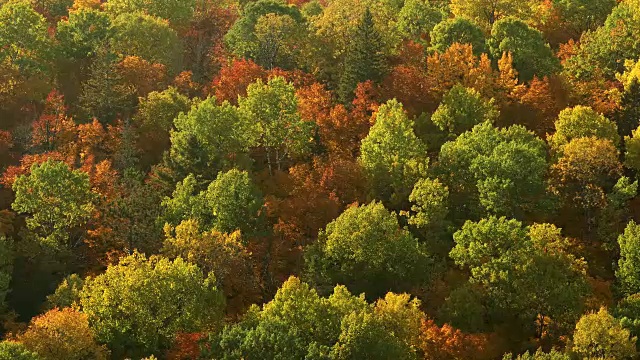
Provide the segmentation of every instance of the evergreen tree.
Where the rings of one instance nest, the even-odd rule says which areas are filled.
[[[382,39],[375,27],[372,15],[369,9],[367,8],[354,34],[344,62],[344,71],[340,80],[338,92],[340,99],[343,103],[348,103],[353,99],[354,91],[359,83],[369,80],[376,82],[381,81],[384,75],[385,61],[384,55],[380,49],[382,43]]]

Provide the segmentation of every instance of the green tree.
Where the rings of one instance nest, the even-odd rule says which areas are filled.
[[[368,359],[375,360],[394,359],[405,360],[417,358],[410,348],[399,339],[395,337],[392,333],[385,331],[384,323],[373,314],[364,312],[366,313],[351,313],[342,321],[342,330],[337,344],[335,344],[330,353],[330,358],[337,360],[345,360]]]
[[[443,251],[449,252],[449,243],[444,243],[442,238],[446,231],[447,221],[446,219],[449,212],[449,189],[437,179],[421,179],[415,185],[409,197],[409,201],[412,203],[411,210],[408,214],[408,223],[418,229],[420,234],[432,245],[434,252],[440,253]]]
[[[165,65],[171,72],[175,73],[179,72],[181,65],[182,47],[177,33],[168,25],[166,21],[152,16],[141,13],[130,13],[126,12],[114,19],[112,24],[114,33],[111,42],[111,50],[121,55],[128,56],[138,56],[148,61]]]
[[[89,8],[82,8],[70,12],[67,19],[63,19],[57,24],[56,33],[56,39],[58,43],[59,50],[67,60],[81,60],[90,57],[95,57],[99,49],[105,46],[112,35],[111,20],[104,12]]]
[[[260,308],[254,305],[239,324],[227,326],[221,334],[213,338],[210,353],[205,354],[210,358],[217,359],[241,358],[249,360],[296,358],[315,358],[312,354],[327,354],[340,335],[340,324],[343,317],[352,312],[359,312],[369,306],[363,297],[354,297],[342,286],[335,287],[332,295],[327,298],[320,297],[316,290],[292,276],[281,287],[271,301]]]
[[[253,137],[252,144],[264,150],[266,154],[269,171],[272,172],[274,165],[277,170],[285,169],[285,160],[291,160],[299,156],[303,156],[309,153],[313,138],[314,124],[303,120],[298,112],[298,100],[296,96],[294,86],[281,77],[274,77],[265,84],[260,80],[248,86],[247,97],[239,99],[239,110],[243,121],[253,124],[250,133]]]
[[[549,142],[552,148],[558,150],[569,142],[574,139],[593,136],[602,139],[607,139],[612,141],[617,146],[620,142],[617,125],[602,115],[596,112],[590,107],[580,105],[575,107],[565,109],[559,114],[558,119],[555,123],[556,132],[549,137]]]
[[[407,0],[398,14],[398,18],[397,27],[402,37],[417,41],[424,41],[423,36],[430,34],[434,27],[442,21],[446,15],[444,11],[428,0]]]
[[[455,247],[451,250],[450,255],[457,265],[469,269],[471,275],[469,280],[470,284],[481,286],[488,299],[489,313],[494,322],[521,321],[520,330],[532,329],[537,337],[541,337],[547,329],[548,318],[552,318],[562,335],[568,325],[573,326],[575,320],[580,316],[587,290],[586,273],[583,264],[566,251],[566,241],[560,234],[560,230],[551,225],[535,225],[530,228],[524,227],[519,221],[502,218],[491,217],[477,222],[467,221],[461,229],[454,234]],[[537,323],[537,328],[533,328],[533,323]]]
[[[498,21],[493,26],[491,32],[491,38],[487,41],[489,45],[489,49],[493,57],[497,59],[501,58],[503,53],[511,53],[513,57],[513,65],[518,72],[521,81],[530,81],[535,75],[539,78],[554,74],[561,69],[559,60],[555,57],[548,44],[546,44],[540,31],[532,28],[523,21],[513,17],[508,17]]]
[[[640,125],[637,129],[633,130],[631,136],[625,136],[624,141],[625,154],[624,159],[624,165],[628,168],[632,169],[636,171],[640,171]]]
[[[167,134],[173,127],[174,120],[182,113],[187,113],[191,107],[191,103],[188,97],[180,94],[175,87],[171,87],[161,92],[152,92],[148,94],[146,98],[140,99],[137,112],[133,120],[142,133],[149,131],[160,131]]]
[[[365,81],[370,80],[374,82],[381,82],[385,73],[386,61],[385,56],[380,50],[380,45],[382,42],[380,35],[376,29],[372,15],[368,7],[364,13],[361,20],[352,37],[344,61],[344,68],[340,80],[338,91],[338,96],[343,103],[348,103],[353,99],[355,90],[358,84]]]
[[[132,122],[136,128],[138,141],[138,146],[142,151],[142,162],[149,165],[158,163],[161,159],[162,153],[166,150],[170,148],[170,132],[173,128],[174,120],[182,113],[187,113],[191,106],[191,102],[189,98],[179,93],[175,87],[171,87],[161,92],[152,92],[148,94],[146,98],[140,98],[138,108]]]
[[[625,59],[637,59],[640,55],[640,43],[628,40],[638,38],[640,34],[640,3],[634,0],[620,2],[611,12],[602,26],[591,32],[587,31],[582,36],[575,55],[568,59],[564,66],[566,72],[576,79],[591,79],[601,74],[607,78],[613,80],[616,74],[624,72]]]
[[[498,129],[485,122],[464,133],[454,140],[444,144],[441,149],[435,171],[448,187],[451,194],[452,205],[456,210],[451,212],[457,217],[478,216],[489,213],[521,217],[529,214],[544,213],[552,204],[546,195],[545,180],[547,169],[547,150],[544,142],[522,126],[515,126],[505,129]]]
[[[640,294],[634,294],[626,297],[619,301],[613,311],[612,315],[619,320],[621,325],[626,329],[629,330],[632,336],[637,338],[640,333]],[[636,340],[636,346],[639,344]]]
[[[474,126],[482,123],[486,121],[493,123],[498,118],[499,113],[494,100],[487,101],[474,89],[467,88],[457,83],[451,90],[445,94],[440,105],[431,117],[431,121],[442,130],[454,135],[459,135],[464,132],[471,130]]]
[[[26,349],[24,345],[18,342],[6,340],[1,342],[0,343],[0,360],[41,360],[41,358],[35,353]]]
[[[141,12],[148,14],[152,16],[168,20],[172,26],[186,26],[191,19],[193,15],[196,4],[196,0],[186,0],[182,1],[164,0],[108,0],[105,4],[105,11],[115,18],[120,15]]]
[[[49,76],[51,54],[51,42],[47,30],[47,21],[33,9],[29,1],[25,0],[4,1],[0,9],[0,63],[7,62],[18,68],[20,72],[31,75]]]
[[[206,193],[206,197],[208,204],[212,209],[214,220],[213,230],[221,232],[228,233],[239,230],[248,237],[250,237],[260,232],[261,212],[264,205],[264,201],[260,190],[254,185],[247,172],[234,169],[224,173],[220,173],[215,181],[210,184]]]
[[[425,284],[432,278],[434,270],[433,262],[424,246],[420,244],[407,230],[401,228],[395,215],[384,208],[381,203],[373,202],[367,205],[349,208],[320,232],[317,242],[310,246],[305,253],[306,271],[310,279],[316,284],[330,287],[336,284],[344,284],[355,293],[365,292],[369,298],[375,298],[389,291],[408,291],[413,287]]]
[[[245,246],[245,242],[240,232],[236,231],[230,234],[221,233],[216,231],[201,231],[200,226],[196,220],[185,220],[176,227],[165,227],[166,238],[163,244],[162,253],[171,258],[181,257],[189,262],[198,265],[204,272],[213,272],[221,286],[227,299],[227,313],[235,314],[237,312],[244,311],[251,303],[256,301],[259,294],[259,286],[250,253]]]
[[[440,227],[444,222],[448,213],[448,197],[449,193],[448,188],[437,179],[421,179],[415,185],[409,199],[414,204],[411,209],[412,213],[409,223],[419,228],[430,229]]]
[[[566,24],[567,29],[573,34],[578,37],[584,32],[588,30],[595,30],[602,25],[612,10],[618,3],[614,0],[553,0],[554,9],[558,11],[560,16]]]
[[[171,197],[165,197],[162,201],[161,205],[164,209],[163,221],[168,224],[175,227],[183,221],[190,219],[196,220],[203,229],[209,229],[213,227],[213,213],[210,207],[207,203],[206,192],[200,191],[201,186],[194,175],[191,174],[177,183]]]
[[[505,354],[502,360],[514,360],[512,359],[519,360],[571,360],[570,355],[561,353],[553,348],[550,353],[545,353],[540,347],[535,353],[531,353],[527,352],[514,358],[512,354]]]
[[[219,171],[246,163],[247,152],[254,140],[253,130],[251,128],[253,119],[242,116],[238,109],[227,102],[218,105],[215,98],[212,97],[193,105],[188,113],[181,113],[174,121],[175,130],[171,131],[171,145],[168,156],[169,164],[182,178],[193,172],[199,179],[208,180],[213,180]]]
[[[355,297],[343,286],[336,286],[329,297],[320,297],[315,289],[292,276],[282,286],[271,301],[260,308],[254,305],[240,322],[226,327],[221,334],[212,336],[203,353],[204,357],[216,359],[235,359],[240,358],[248,360],[277,359],[397,359],[416,359],[416,341],[424,314],[420,309],[420,302],[406,294],[398,295],[390,293],[374,304],[367,304],[363,296]]]
[[[84,279],[76,274],[71,274],[63,279],[63,281],[59,284],[54,293],[47,296],[47,309],[72,307],[76,308],[79,307],[80,299],[80,294],[84,285]]]
[[[446,19],[436,25],[430,33],[431,45],[430,49],[442,53],[446,51],[449,47],[455,43],[466,44],[471,44],[474,54],[478,56],[486,51],[485,37],[480,27],[468,20],[464,18],[457,17],[452,19]]]
[[[212,273],[207,277],[194,265],[188,264],[180,258],[172,261],[159,257],[146,258],[142,255],[135,254],[121,259],[118,265],[109,266],[105,273],[86,280],[81,295],[81,303],[83,311],[88,316],[90,327],[95,331],[97,340],[108,345],[115,357],[123,357],[127,356],[140,357],[151,354],[160,354],[171,346],[176,334],[180,332],[197,332],[211,329],[219,324],[223,315],[224,303],[223,295],[215,286],[216,281]]]
[[[623,136],[629,136],[636,128],[640,126],[640,100],[640,80],[635,76],[625,88],[620,101],[620,107],[616,112],[614,118],[618,125],[619,133]]]
[[[627,296],[633,294],[640,292],[640,226],[631,220],[622,234],[618,238],[618,242],[620,249],[620,257],[616,271],[616,278],[623,294]]]
[[[48,161],[41,164],[34,164],[29,175],[23,175],[17,178],[13,185],[13,189],[16,195],[12,207],[17,213],[28,214],[26,221],[27,227],[37,235],[42,241],[55,246],[69,247],[78,246],[81,242],[80,234],[73,232],[87,223],[93,213],[95,196],[92,192],[88,174],[78,170],[71,170],[64,162]]]
[[[52,43],[48,34],[48,26],[46,20],[34,10],[28,0],[11,0],[1,2],[0,13],[0,72],[2,76],[0,80],[0,103],[3,107],[13,105],[19,107],[33,101],[43,101],[50,89],[52,74],[52,66],[51,62],[53,58]],[[3,118],[11,119],[11,113],[4,113]]]
[[[636,354],[635,337],[630,337],[630,332],[622,327],[618,321],[612,316],[608,312],[605,308],[601,308],[599,312],[584,315],[577,324],[573,336],[571,351],[577,356],[584,359],[598,359],[613,360],[632,359]]]
[[[272,69],[276,67],[286,69],[291,69],[296,68],[302,52],[304,45],[303,41],[306,36],[306,26],[288,15],[267,14],[260,17],[257,22],[255,28],[255,36],[257,40],[257,48],[255,54],[255,62],[267,69]]]
[[[506,17],[512,16],[527,20],[531,15],[531,8],[528,1],[514,0],[451,0],[450,7],[453,14],[458,17],[463,17],[474,21],[481,26],[488,32],[496,22]]]
[[[378,109],[375,123],[362,143],[358,160],[368,178],[373,196],[395,208],[406,202],[407,198],[416,182],[425,174],[428,164],[426,145],[414,133],[414,123],[408,117],[400,103],[395,100],[391,100]]]
[[[253,59],[257,63],[262,66],[270,68],[275,64],[270,62],[270,58],[266,56],[264,45],[272,45],[284,46],[284,51],[292,51],[291,44],[283,40],[289,40],[280,37],[279,42],[273,43],[274,38],[267,39],[268,35],[273,36],[290,36],[294,30],[303,31],[302,26],[304,22],[302,15],[297,7],[293,6],[288,6],[283,0],[260,0],[251,2],[242,8],[241,15],[229,30],[225,36],[224,40],[234,54],[240,57]],[[279,24],[279,29],[274,31],[269,31],[268,26],[274,23],[267,20],[270,16],[271,19],[278,19],[287,22]],[[263,23],[258,26],[261,21]]]

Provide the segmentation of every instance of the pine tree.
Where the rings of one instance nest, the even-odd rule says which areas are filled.
[[[640,124],[640,81],[636,78],[634,78],[624,92],[621,100],[620,109],[616,115],[616,121],[618,126],[619,132],[621,136],[631,136],[633,130],[635,130]]]
[[[355,32],[346,55],[344,63],[344,71],[341,77],[338,92],[340,99],[343,103],[348,103],[353,99],[354,91],[359,83],[369,80],[376,82],[380,82],[384,76],[385,62],[384,54],[380,51],[382,44],[382,38],[374,26],[373,16],[368,8],[367,8]]]

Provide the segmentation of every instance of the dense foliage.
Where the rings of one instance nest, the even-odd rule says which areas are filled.
[[[510,360],[632,359],[640,357],[640,196],[640,0],[0,0],[0,360],[242,359],[347,360],[365,359]]]

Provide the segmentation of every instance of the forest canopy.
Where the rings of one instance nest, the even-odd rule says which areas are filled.
[[[362,359],[452,360],[635,359],[640,357],[640,47],[640,0],[0,0],[0,360],[243,359],[357,360]]]

